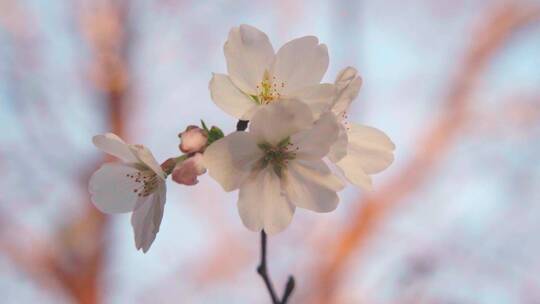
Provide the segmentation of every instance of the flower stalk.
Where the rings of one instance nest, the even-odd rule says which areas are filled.
[[[273,304],[286,304],[295,287],[295,281],[293,275],[289,276],[288,280],[286,284],[284,292],[281,301],[277,296],[270,278],[268,274],[267,265],[267,236],[263,229],[261,232],[261,258],[259,266],[257,268],[258,273],[263,279],[267,289],[271,297]]]

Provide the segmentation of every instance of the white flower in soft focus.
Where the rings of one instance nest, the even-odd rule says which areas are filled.
[[[177,163],[172,173],[172,179],[177,183],[186,185],[190,186],[194,185],[198,183],[197,177],[205,173],[206,169],[203,164],[203,157],[201,153],[196,153],[196,154],[181,162]]]
[[[334,115],[328,111],[314,123],[313,115],[308,106],[296,100],[288,100],[271,104],[257,111],[253,117],[248,132],[235,132],[211,144],[204,153],[204,163],[212,177],[228,192],[239,188],[238,210],[244,225],[251,230],[257,231],[262,229],[270,234],[282,231],[290,222],[296,207],[304,208],[317,212],[329,212],[336,208],[338,201],[337,191],[341,190],[344,186],[340,179],[332,173],[322,159],[328,154],[330,147],[337,139],[339,126]]]
[[[332,103],[335,93],[335,88],[333,84],[320,84],[329,64],[328,50],[324,44],[320,44],[317,38],[313,36],[307,36],[292,40],[284,45],[275,53],[273,48],[266,34],[249,25],[242,25],[232,28],[224,47],[224,51],[227,63],[228,75],[214,73],[209,85],[213,101],[223,110],[236,118],[249,121],[258,106],[269,104],[278,100],[289,99],[298,99],[308,104],[316,118],[323,112],[328,110]]]
[[[380,130],[367,126],[347,122],[347,116],[346,112],[352,102],[357,96],[362,84],[362,80],[355,69],[351,67],[347,67],[338,74],[335,83],[337,90],[335,102],[331,110],[336,116],[341,125],[338,139],[332,147],[328,157],[333,162],[342,170],[346,178],[352,183],[366,190],[372,190],[372,183],[370,175],[380,172],[387,168],[393,162],[394,158],[393,153],[395,146],[387,135]]]
[[[105,163],[91,176],[89,184],[89,191],[91,195],[91,200],[98,209],[106,213],[121,213],[132,212],[131,222],[134,231],[136,248],[141,249],[146,253],[153,242],[159,229],[163,215],[166,193],[165,179],[166,175],[149,150],[145,146],[127,144],[115,134],[107,133],[108,134],[93,136],[93,142],[96,147],[109,154],[119,158],[122,162]]]
[[[202,152],[206,146],[208,139],[208,137],[204,130],[196,126],[188,126],[184,132],[180,133],[181,143],[178,148],[185,153],[191,153]]]

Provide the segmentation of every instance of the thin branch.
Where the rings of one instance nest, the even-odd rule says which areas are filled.
[[[267,271],[266,253],[267,243],[267,236],[263,229],[261,232],[261,258],[259,266],[257,268],[257,272],[263,279],[267,289],[272,299],[272,304],[281,304],[276,294],[272,283]]]
[[[263,229],[261,232],[261,258],[259,266],[257,268],[258,273],[263,279],[267,289],[272,299],[272,304],[286,304],[295,287],[295,281],[293,276],[289,276],[281,301],[279,299],[275,291],[267,270],[267,236]]]
[[[282,299],[282,304],[286,304],[293,291],[295,287],[295,281],[293,275],[289,276],[285,289]]]

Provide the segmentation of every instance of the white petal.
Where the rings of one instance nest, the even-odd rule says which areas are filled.
[[[255,138],[250,134],[246,132],[234,132],[211,144],[205,151],[203,155],[203,164],[208,169],[209,175],[213,178],[222,186],[225,191],[231,191],[237,189],[250,173],[253,166],[262,156],[262,150],[258,148]]]
[[[347,67],[339,73],[336,79],[335,84],[337,88],[337,93],[334,104],[332,110],[338,117],[343,118],[352,101],[357,97],[360,89],[362,85],[362,78],[357,75],[357,70],[351,67]]]
[[[324,112],[328,110],[332,107],[334,100],[336,96],[336,89],[334,85],[325,83],[323,84],[318,84],[302,88],[296,91],[290,93],[290,98],[295,98],[307,104],[311,109],[313,113],[315,118],[317,118]]]
[[[159,164],[155,159],[150,150],[144,146],[140,145],[129,145],[129,147],[133,153],[137,158],[139,162],[143,163],[145,165],[153,171],[160,177],[163,179],[167,177]]]
[[[216,74],[214,73],[209,85],[211,97],[215,104],[228,114],[238,119],[249,120],[252,114],[258,105],[245,94],[236,87],[228,76],[223,74]]]
[[[249,130],[255,137],[258,143],[265,142],[274,145],[291,135],[301,130],[311,127],[313,121],[313,117],[311,111],[307,105],[296,100],[279,100],[270,104],[260,108],[254,115],[250,124]]]
[[[121,213],[133,211],[138,197],[134,189],[138,189],[140,185],[126,175],[135,175],[138,171],[134,168],[121,163],[106,163],[91,176],[89,183],[89,191],[91,196],[91,200],[100,211],[107,213]]]
[[[332,211],[336,208],[339,201],[336,191],[342,190],[344,186],[340,179],[332,173],[324,162],[320,160],[316,161],[290,161],[288,168],[284,172],[284,180],[283,178],[284,187],[288,196],[297,207],[308,209],[317,212],[328,212]]]
[[[106,133],[106,134],[94,136],[92,140],[95,146],[101,150],[122,160],[126,162],[132,163],[137,162],[137,158],[133,154],[126,143],[122,139],[116,135],[112,133]]]
[[[296,158],[320,159],[328,154],[331,146],[335,143],[338,137],[340,126],[337,122],[335,115],[330,112],[327,112],[322,115],[320,119],[315,122],[312,128],[297,133],[291,136],[291,143],[298,148],[296,154]]]
[[[336,164],[343,172],[346,178],[353,184],[367,191],[372,191],[372,184],[371,177],[362,170],[361,165],[358,158],[350,155],[346,155],[346,156],[336,163]]]
[[[274,234],[280,232],[288,226],[292,219],[295,208],[281,192],[280,180],[273,171],[267,168],[260,171],[254,176],[246,181],[241,187],[239,193],[238,208],[240,216],[245,226],[249,229],[255,231],[259,231],[262,229],[269,234]]]
[[[142,249],[145,254],[147,252],[155,239],[160,227],[163,216],[166,194],[166,187],[163,181],[156,192],[140,200],[136,209],[133,213],[131,218],[131,222],[134,232],[135,243],[137,250]]]
[[[348,140],[347,132],[345,128],[342,124],[339,124],[339,132],[338,137],[335,143],[331,146],[330,151],[328,154],[328,157],[331,161],[335,163],[337,162],[341,159],[347,154]]]
[[[328,67],[329,61],[327,47],[323,44],[319,44],[318,39],[313,36],[307,36],[290,41],[282,46],[278,51],[275,57],[275,61],[272,67],[272,74],[279,81],[285,83],[282,93],[287,94],[301,88],[320,83]]]
[[[274,59],[274,50],[266,34],[251,26],[247,25],[242,25],[231,29],[227,42],[225,43],[224,50],[227,63],[228,72],[234,84],[244,92],[250,95],[256,95],[256,86],[262,81],[265,70],[269,69],[271,64]]]
[[[377,173],[387,168],[392,163],[394,158],[393,153],[395,146],[386,134],[379,130],[368,126],[353,124],[349,124],[349,129],[347,133],[348,139],[348,145],[347,156],[353,159],[356,164],[367,174],[372,174]]]
[[[344,88],[349,85],[351,81],[357,78],[358,73],[356,69],[353,67],[348,66],[339,72],[336,78],[335,83],[335,84],[338,88],[340,90]]]

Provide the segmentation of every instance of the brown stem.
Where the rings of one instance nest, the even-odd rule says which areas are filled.
[[[282,299],[282,304],[286,304],[293,291],[295,287],[295,281],[293,276],[291,275],[290,275],[287,282],[284,293]]]
[[[267,236],[263,229],[261,232],[261,258],[260,263],[257,269],[258,274],[262,277],[270,295],[272,299],[272,304],[281,304],[276,294],[272,283],[267,271],[266,255],[267,241]]]
[[[277,296],[270,278],[268,274],[267,265],[267,236],[263,229],[261,232],[261,258],[259,266],[257,268],[258,273],[262,278],[271,297],[273,304],[286,304],[295,287],[295,281],[293,276],[289,276],[281,301],[279,300],[278,296]]]

